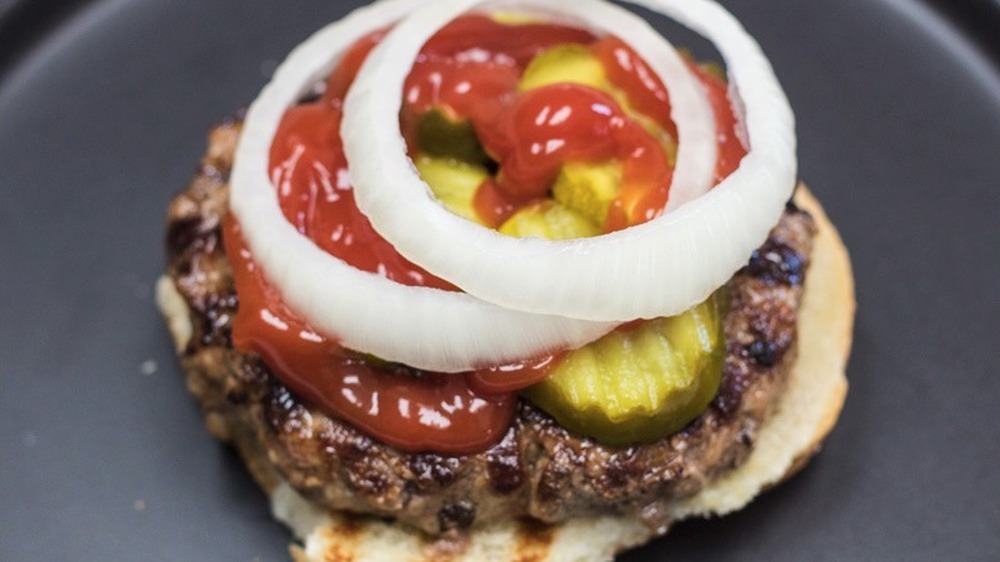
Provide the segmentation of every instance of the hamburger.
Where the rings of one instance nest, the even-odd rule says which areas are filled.
[[[664,534],[676,520],[729,513],[805,466],[835,422],[846,393],[845,369],[855,305],[848,253],[820,206],[801,183],[777,210],[777,217],[726,281],[670,317],[601,318],[600,305],[583,320],[562,323],[601,333],[575,345],[499,365],[437,366],[442,359],[394,340],[381,352],[346,345],[319,368],[327,378],[318,382],[283,351],[260,341],[251,319],[266,316],[313,338],[348,342],[350,333],[322,333],[323,312],[293,304],[295,288],[282,287],[256,260],[264,248],[251,242],[247,214],[232,211],[246,144],[253,142],[256,101],[247,116],[237,115],[210,131],[208,150],[192,183],[174,199],[168,212],[168,268],[157,293],[191,390],[201,405],[210,432],[235,446],[255,479],[271,498],[274,512],[299,537],[291,552],[299,560],[524,560],[600,560]],[[624,98],[605,95],[587,71],[612,40],[577,25],[481,14],[463,16],[434,35],[452,54],[420,57],[408,77],[436,64],[447,68],[471,48],[510,55],[508,67],[471,75],[493,86],[514,68],[514,94],[483,110],[457,108],[439,97],[426,104],[403,105],[399,120],[415,170],[449,212],[517,241],[532,236],[574,239],[592,234],[635,231],[674,212],[670,201],[685,194],[674,180],[667,181],[667,199],[648,217],[615,198],[640,181],[620,170],[611,174],[616,192],[607,205],[593,205],[609,161],[626,160],[635,150],[561,159],[538,193],[516,198],[498,216],[454,203],[455,183],[472,183],[472,200],[486,188],[504,196],[533,182],[509,163],[499,131],[517,129],[505,118],[539,95],[588,96],[644,125],[637,138],[653,138],[674,179],[679,177],[686,134],[674,114],[659,120],[614,80]],[[407,1],[388,2],[393,29],[377,26],[348,49],[306,87],[299,83],[292,106],[312,124],[324,118],[309,112],[335,108],[344,125],[325,129],[324,142],[344,133],[352,104],[347,91],[377,73],[397,38],[412,28]],[[344,375],[377,379],[379,391],[414,399],[429,386],[480,401],[486,410],[459,413],[454,424],[422,422],[445,433],[399,433],[407,418],[376,424],[329,397],[346,389]],[[293,153],[311,150],[308,131],[294,129],[287,103],[280,126],[263,142],[275,170]],[[300,233],[353,224],[343,219],[294,223],[319,204],[293,190],[281,210]],[[726,104],[714,117],[734,151],[753,144],[755,129]],[[721,141],[712,171],[719,186],[746,161]],[[709,71],[689,65],[707,92],[725,91],[725,83]],[[490,45],[496,36],[513,37],[526,48],[517,52]],[[392,334],[396,318],[346,318],[348,324],[380,323]],[[366,179],[354,173],[357,158],[344,146],[353,170],[345,194]],[[642,57],[611,42],[612,59],[627,53],[637,69]],[[390,354],[399,346],[416,358],[411,365]],[[393,235],[376,228],[362,231],[383,242]],[[475,166],[484,171],[474,183],[465,180]],[[361,213],[375,226],[378,212]],[[436,291],[455,288],[448,277]],[[652,399],[635,399],[636,386]]]

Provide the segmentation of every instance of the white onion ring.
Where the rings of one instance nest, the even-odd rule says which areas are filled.
[[[614,327],[614,323],[584,321],[503,309],[465,294],[403,285],[357,269],[328,254],[295,230],[280,210],[275,189],[268,176],[269,149],[284,112],[331,72],[340,53],[369,31],[391,24],[424,3],[420,0],[385,0],[358,10],[317,32],[293,51],[248,110],[230,179],[230,208],[241,225],[244,238],[256,264],[291,308],[308,320],[312,327],[348,348],[419,368],[443,372],[460,372],[479,367],[509,363],[566,348],[575,348],[599,337]]]
[[[510,238],[451,214],[435,200],[407,157],[398,124],[403,82],[422,44],[440,27],[475,1],[455,0],[425,8],[400,23],[369,56],[347,97],[341,132],[359,207],[369,218],[374,228],[405,257],[475,296],[505,308],[600,321],[621,321],[678,314],[704,299],[739,269],[776,223],[794,187],[796,176],[794,121],[788,102],[759,46],[727,11],[708,0],[631,0],[667,15],[712,40],[725,59],[731,80],[746,105],[745,125],[751,149],[736,171],[708,193],[650,222],[596,238],[565,241]],[[655,70],[658,60],[649,56],[653,44],[638,41],[637,30],[627,30],[631,45]],[[578,0],[562,0],[548,4],[581,5]]]

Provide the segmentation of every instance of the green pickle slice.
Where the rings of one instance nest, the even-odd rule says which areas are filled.
[[[519,84],[519,90],[525,91],[557,83],[575,83],[593,87],[597,89],[606,90],[608,86],[604,69],[599,60],[593,55],[587,46],[578,44],[564,44],[544,50],[534,57],[525,69]]]
[[[489,158],[479,141],[471,121],[450,115],[447,109],[443,107],[435,107],[426,111],[420,118],[417,134],[417,141],[421,150],[429,155],[439,157],[452,157],[474,165],[483,165],[489,162]]]
[[[597,225],[603,225],[608,213],[608,209],[618,195],[622,177],[622,165],[617,159],[594,163],[584,162],[568,162],[563,165],[552,188],[552,197],[561,204],[580,213]]]
[[[681,429],[705,410],[718,390],[722,374],[724,342],[721,305],[723,297],[717,294],[678,316],[651,320],[631,329],[617,330],[592,343],[571,352],[555,367],[547,379],[522,391],[523,396],[556,419],[563,427],[609,445],[620,446],[653,441],[667,436]]]
[[[586,217],[580,213],[557,202],[549,200],[544,200],[521,209],[503,223],[498,230],[504,234],[516,237],[535,237],[559,240],[590,237],[600,234],[600,228]]]
[[[475,222],[481,222],[474,206],[474,197],[481,183],[489,177],[489,172],[484,167],[471,164],[455,158],[430,156],[426,154],[420,154],[413,160],[419,175],[428,185],[435,196],[444,206],[457,215]]]

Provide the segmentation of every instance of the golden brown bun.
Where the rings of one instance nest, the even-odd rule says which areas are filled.
[[[740,509],[760,493],[796,473],[815,454],[839,415],[847,390],[845,366],[850,351],[855,304],[853,279],[848,254],[837,232],[819,204],[803,185],[799,188],[794,201],[814,216],[818,231],[806,281],[798,331],[798,353],[787,388],[773,416],[763,422],[753,451],[744,464],[711,482],[697,494],[669,506],[674,520],[725,514]],[[446,542],[430,538],[416,531],[371,518],[324,512],[313,507],[283,482],[249,436],[231,435],[254,478],[271,497],[274,515],[291,528],[301,543],[290,546],[293,557],[299,562],[449,561],[504,562],[527,559],[536,562],[593,562],[610,559],[617,553],[653,539],[653,532],[635,518],[618,516],[583,517],[549,527],[509,521],[478,529],[459,541]],[[170,280],[163,277],[158,285],[158,299],[178,348],[182,349],[191,333],[189,311]]]

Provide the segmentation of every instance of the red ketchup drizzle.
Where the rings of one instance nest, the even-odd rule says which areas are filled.
[[[430,107],[443,108],[450,116],[471,120],[486,150],[499,162],[500,174],[481,185],[475,203],[485,222],[498,227],[512,212],[544,195],[563,161],[620,158],[624,165],[623,193],[609,215],[606,229],[618,229],[653,217],[666,202],[671,170],[662,149],[651,136],[626,117],[614,100],[601,92],[584,86],[554,85],[517,95],[517,83],[525,65],[542,49],[565,43],[592,44],[596,54],[612,53],[621,68],[608,70],[610,78],[629,95],[633,104],[672,131],[665,91],[634,52],[612,37],[597,41],[589,32],[559,25],[541,24],[502,25],[485,16],[463,16],[442,29],[426,44],[406,81],[401,126],[412,146],[417,118]],[[317,333],[288,308],[256,267],[235,221],[229,216],[224,223],[224,240],[241,304],[232,328],[235,347],[258,353],[279,379],[303,398],[379,440],[404,451],[466,454],[484,450],[505,434],[516,408],[516,391],[544,379],[565,353],[559,352],[514,364],[483,369],[462,375],[431,373],[380,361],[342,348],[337,342]],[[342,99],[367,55],[386,33],[384,29],[366,35],[348,50],[328,81],[322,98],[287,111],[269,151],[272,175],[286,219],[322,249],[356,267],[410,285],[455,290],[453,286],[405,259],[377,234],[355,204],[339,136]],[[720,176],[733,171],[745,151],[732,133],[734,120],[728,105],[725,82],[698,70],[710,94],[720,127]]]
[[[605,225],[605,231],[615,230],[654,218],[666,203],[672,174],[672,169],[660,144],[636,122],[629,118],[615,100],[600,90],[576,84],[559,83],[531,90],[522,94],[505,114],[505,118],[485,126],[476,123],[477,133],[487,150],[496,156],[500,164],[497,186],[508,198],[526,201],[545,196],[563,164],[568,161],[599,161],[614,158],[623,163],[623,177],[619,195],[612,207]]]
[[[608,35],[595,42],[591,50],[601,62],[607,76],[614,85],[628,93],[630,102],[637,111],[652,118],[673,137],[677,136],[676,127],[670,117],[671,108],[668,93],[662,82],[634,50],[617,37]]]
[[[523,198],[513,195],[500,188],[496,180],[492,177],[485,180],[476,191],[473,202],[473,207],[482,222],[487,226],[494,229],[498,228],[512,215],[519,209],[538,199],[534,197]]]
[[[374,230],[367,218],[356,206],[352,189],[347,179],[347,166],[339,136],[341,113],[339,100],[328,102],[323,100],[291,108],[287,111],[276,133],[270,152],[272,180],[278,192],[280,205],[286,217],[302,233],[327,252],[365,271],[375,272],[403,284],[455,290],[451,284],[428,273],[403,257]]]
[[[400,116],[401,128],[411,150],[416,151],[416,136],[420,119],[427,110],[438,108],[454,119],[464,119],[481,120],[508,104],[516,91],[521,72],[517,67],[488,60],[483,62],[424,56],[420,56],[414,65],[404,84],[404,105]]]
[[[224,244],[234,272],[239,300],[239,310],[233,325],[233,343],[237,348],[256,352],[285,385],[314,405],[346,421],[382,442],[406,451],[436,451],[461,454],[482,450],[502,437],[510,423],[517,398],[510,392],[489,394],[473,391],[466,376],[424,372],[398,365],[385,365],[349,352],[313,330],[285,305],[275,290],[269,286],[251,259],[235,222],[228,217],[224,224]]]
[[[501,64],[523,68],[542,50],[566,43],[576,43],[589,44],[595,40],[595,36],[586,30],[562,25],[547,23],[525,23],[514,25],[502,24],[485,15],[468,15],[457,18],[437,32],[422,49],[422,57],[446,57],[461,61],[491,61]]]
[[[384,37],[388,32],[389,28],[381,28],[366,34],[347,50],[330,76],[327,80],[327,86],[322,99],[328,102],[342,101],[365,59],[370,52]]]
[[[512,364],[478,370],[468,375],[468,383],[473,390],[489,395],[499,395],[503,393],[515,392],[532,385],[545,379],[549,373],[563,358],[567,352],[563,351],[540,357],[525,360]]]
[[[615,36],[605,36],[594,43],[591,49],[602,63],[609,79],[615,86],[627,92],[631,104],[640,112],[652,118],[672,136],[676,138],[676,127],[670,118],[669,94],[663,84],[634,50]],[[736,119],[727,95],[728,85],[725,81],[687,59],[689,67],[704,86],[714,113],[718,135],[716,184],[734,171],[747,151],[735,133]]]
[[[691,68],[704,85],[716,119],[717,139],[717,158],[715,183],[720,182],[738,168],[741,160],[747,153],[747,149],[735,132],[737,121],[728,97],[728,84],[723,80],[697,65],[689,62]]]

